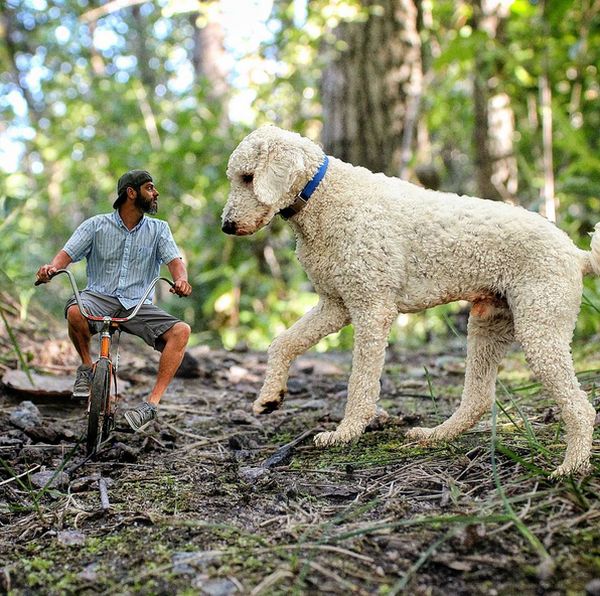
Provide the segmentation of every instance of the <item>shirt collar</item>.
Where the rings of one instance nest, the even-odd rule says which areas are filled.
[[[139,223],[134,227],[130,231],[124,223],[117,208],[113,213],[113,218],[117,224],[119,226],[123,227],[127,232],[131,233],[135,231],[141,227],[145,222],[146,218],[144,214],[143,214],[141,219]]]

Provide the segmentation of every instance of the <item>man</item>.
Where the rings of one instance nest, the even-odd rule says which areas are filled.
[[[145,216],[157,212],[159,193],[150,174],[143,170],[131,170],[118,179],[117,198],[113,204],[114,212],[95,216],[83,222],[51,262],[40,267],[37,273],[37,280],[46,284],[58,269],[66,268],[70,263],[86,258],[87,287],[81,294],[83,304],[90,314],[98,315],[127,316],[138,302],[150,282],[158,275],[161,263],[166,263],[175,285],[170,291],[180,296],[190,296],[192,288],[187,279],[187,271],[167,222]],[[136,316],[130,322],[120,325],[123,330],[138,336],[161,353],[155,385],[142,405],[125,413],[125,418],[135,431],[142,430],[157,417],[157,407],[162,396],[182,361],[191,330],[188,325],[154,305],[149,297]],[[69,336],[82,361],[77,371],[73,392],[74,397],[87,398],[90,390],[92,361],[90,351],[91,336],[99,331],[82,316],[73,296],[64,307]]]

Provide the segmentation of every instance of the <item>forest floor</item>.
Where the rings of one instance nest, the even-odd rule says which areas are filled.
[[[343,412],[351,356],[346,353],[306,354],[294,364],[283,409],[261,418],[253,417],[250,406],[259,389],[266,365],[265,353],[217,351],[195,346],[186,374],[175,379],[164,398],[158,421],[141,434],[128,432],[121,414],[115,432],[94,460],[83,462],[84,407],[60,396],[34,398],[5,388],[0,396],[0,591],[12,594],[302,594],[600,594],[600,465],[596,430],[594,470],[590,478],[552,481],[547,476],[562,460],[565,445],[556,408],[532,380],[519,352],[512,353],[503,364],[498,382],[498,407],[471,432],[448,444],[429,449],[405,440],[405,432],[414,424],[433,425],[447,417],[459,402],[464,372],[464,338],[445,342],[439,350],[431,347],[410,351],[390,346],[382,380],[381,404],[390,417],[376,421],[356,444],[324,449],[315,448],[311,437],[321,429],[333,429]],[[20,348],[35,370],[69,378],[78,362],[64,335],[40,335],[20,329]],[[121,377],[130,383],[123,393],[122,409],[142,401],[154,378],[158,355],[134,338],[122,340]],[[600,377],[598,342],[590,342],[576,350],[580,382],[600,409],[595,387]],[[4,337],[3,350],[6,355],[11,345]]]

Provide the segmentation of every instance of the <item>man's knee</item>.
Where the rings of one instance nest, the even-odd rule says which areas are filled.
[[[74,325],[80,325],[85,320],[79,309],[78,305],[74,304],[69,306],[66,313],[66,318],[69,324]]]
[[[191,332],[191,327],[187,323],[180,321],[168,330],[164,335],[164,339],[166,343],[173,342],[183,346],[187,345]]]

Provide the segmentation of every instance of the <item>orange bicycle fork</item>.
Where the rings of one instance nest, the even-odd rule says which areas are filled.
[[[100,358],[110,358],[110,345],[111,341],[109,329],[106,329],[101,332],[100,343],[100,355],[99,353]]]
[[[106,409],[106,414],[112,414],[116,398],[117,391],[115,374],[115,368],[111,358],[112,333],[119,328],[119,324],[105,320],[105,324],[100,332],[100,351],[98,361],[105,358],[109,363],[109,387],[114,381],[114,394],[109,390],[108,403],[105,405]]]
[[[111,322],[103,326],[103,327],[100,333],[100,351],[99,358],[105,358],[110,359],[111,335],[111,329],[113,332],[119,328],[118,323]]]

